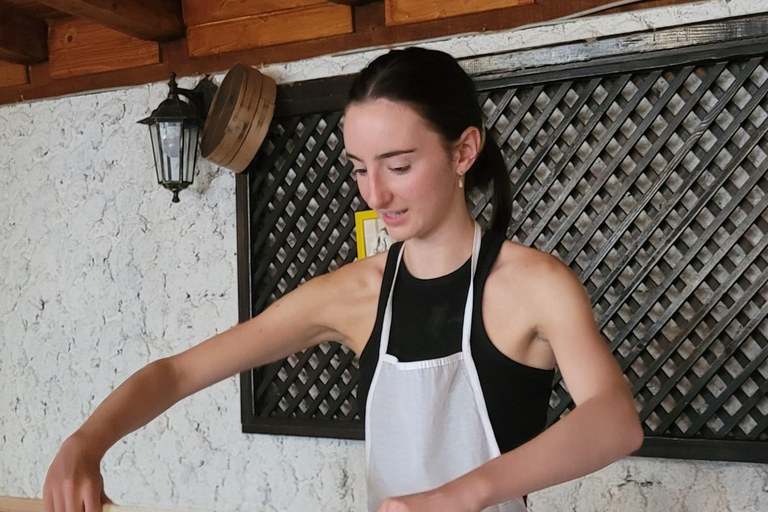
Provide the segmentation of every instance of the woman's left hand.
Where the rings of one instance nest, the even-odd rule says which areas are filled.
[[[468,505],[466,497],[459,497],[442,487],[430,491],[414,494],[390,498],[386,499],[379,508],[377,512],[479,512],[479,509]]]

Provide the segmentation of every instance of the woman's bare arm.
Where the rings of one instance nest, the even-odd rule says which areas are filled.
[[[273,362],[294,353],[328,340],[339,340],[343,337],[328,325],[326,314],[334,301],[334,289],[338,289],[338,276],[327,274],[311,280],[274,303],[253,319],[233,327],[179,354],[153,362],[136,372],[104,400],[78,431],[103,452],[125,435],[143,426],[180,400],[217,382],[251,368]]]
[[[314,278],[274,303],[259,315],[176,355],[158,360],[137,371],[107,397],[80,428],[63,444],[49,470],[44,487],[44,497],[47,512],[92,511],[100,510],[102,482],[99,472],[99,462],[108,449],[127,434],[145,425],[183,398],[224,379],[251,368],[272,362],[325,341],[344,341],[348,338],[332,326],[337,323],[333,311],[344,310],[346,282],[356,273],[354,269],[342,268],[335,272]]]
[[[537,331],[550,342],[563,378],[576,406],[567,416],[530,441],[446,485],[444,489],[473,511],[592,473],[634,452],[642,444],[643,432],[628,384],[597,328],[587,292],[570,269],[554,257],[545,254],[529,269],[532,286],[526,288],[526,296],[536,312]]]

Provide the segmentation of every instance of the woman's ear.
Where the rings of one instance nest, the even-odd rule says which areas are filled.
[[[454,158],[455,172],[460,175],[465,174],[472,166],[478,157],[481,149],[481,132],[476,126],[469,126],[454,144]]]

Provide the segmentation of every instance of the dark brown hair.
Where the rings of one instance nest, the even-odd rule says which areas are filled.
[[[448,143],[455,142],[469,126],[475,126],[484,134],[483,114],[479,104],[474,83],[453,57],[444,52],[415,47],[400,50],[394,50],[375,59],[358,74],[349,91],[348,104],[380,99],[406,103],[418,113]],[[475,162],[465,176],[465,197],[474,189],[484,189],[493,184],[493,218],[490,228],[505,234],[511,218],[512,203],[508,172],[501,151],[492,137],[486,135],[484,145]]]

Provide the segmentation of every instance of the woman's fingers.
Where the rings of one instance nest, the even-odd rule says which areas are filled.
[[[52,499],[52,503],[54,508],[54,512],[64,512],[64,505],[63,498],[59,492],[51,492]]]
[[[64,512],[64,496],[61,495],[61,493],[53,493],[53,507],[55,511],[56,512]]]
[[[89,450],[88,445],[78,438],[70,437],[62,445],[49,468],[43,488],[45,507],[45,512],[84,512],[87,507],[89,512],[102,512],[102,502],[103,480],[100,473],[100,458]]]
[[[84,504],[85,512],[102,512],[102,507],[101,492],[94,485],[90,485],[86,487],[84,494]]]
[[[44,484],[43,491],[43,496],[44,508],[45,512],[55,512],[55,508],[53,494],[48,486]]]
[[[74,483],[69,483],[64,485],[64,501],[65,509],[61,512],[84,512],[83,507],[83,503],[81,498],[79,494],[75,492]],[[55,512],[59,512],[58,510]]]

